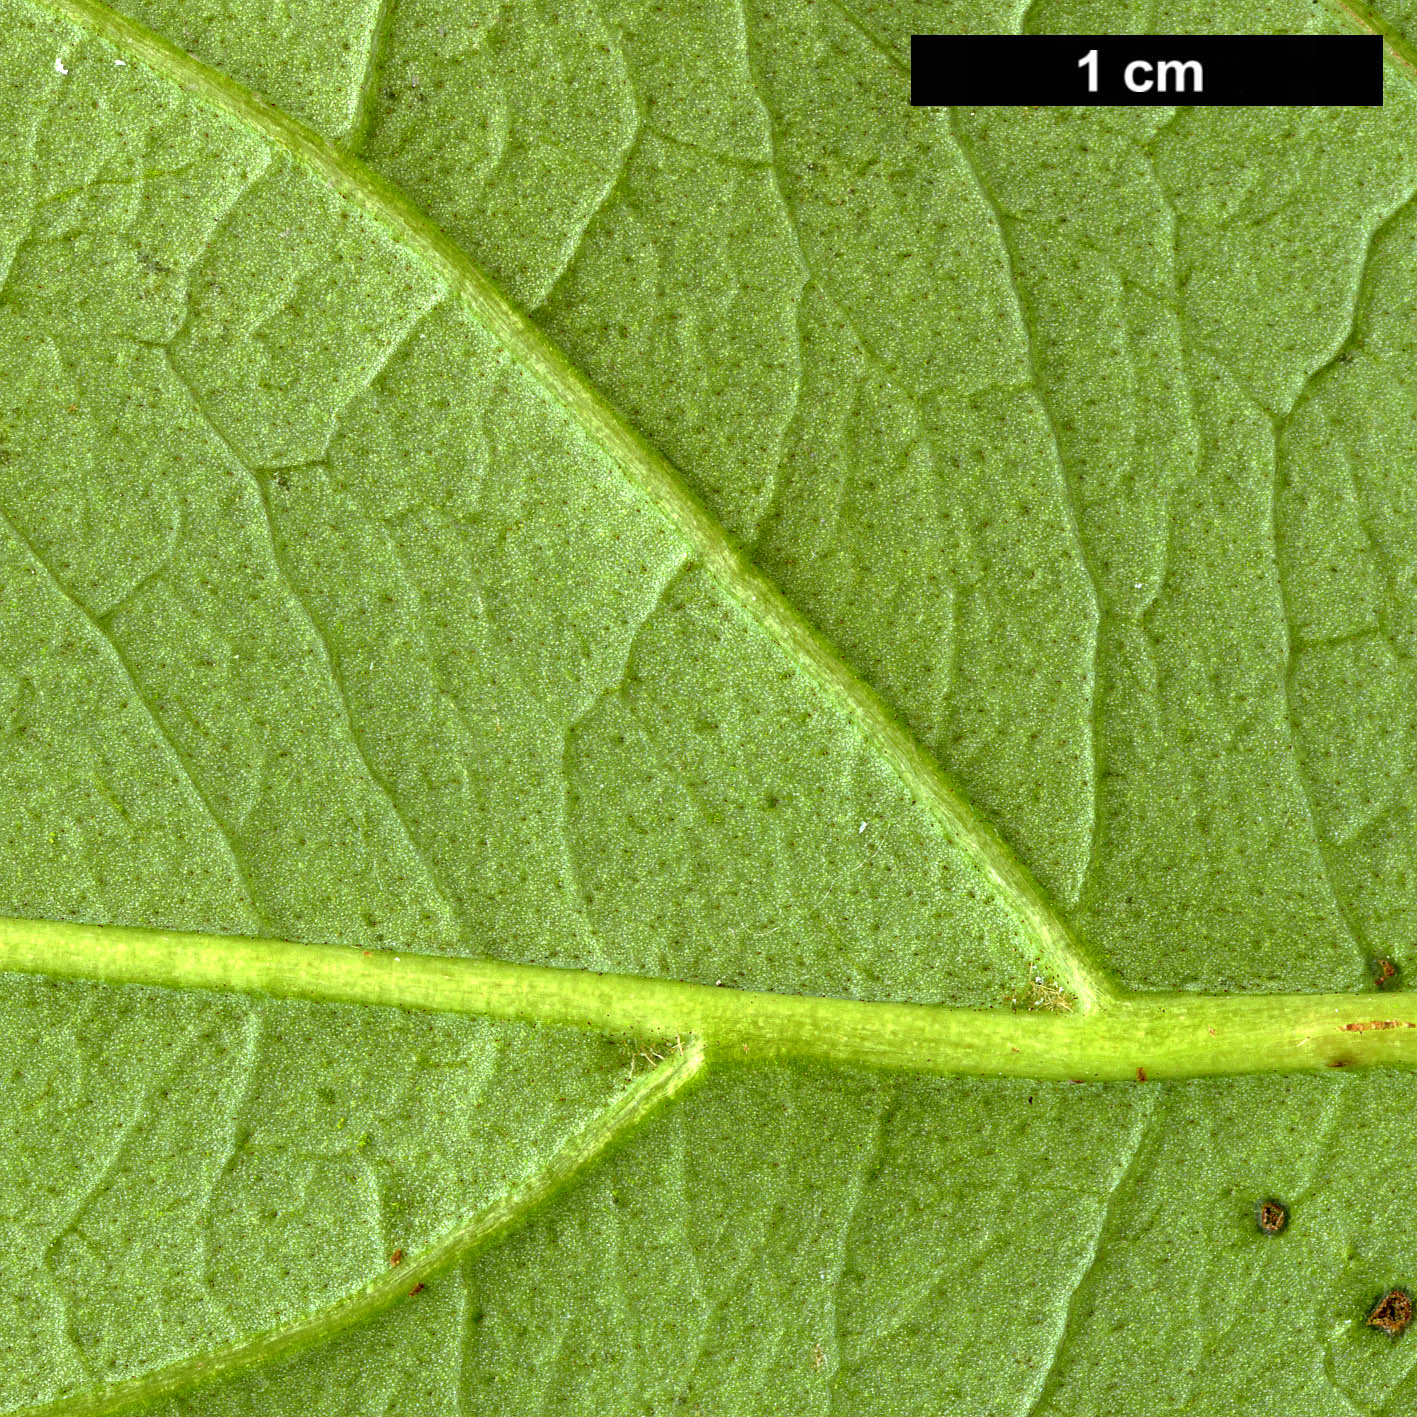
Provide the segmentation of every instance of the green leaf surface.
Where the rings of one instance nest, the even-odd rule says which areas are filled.
[[[1240,0],[1225,8],[1044,0],[1014,7],[793,0],[246,5],[0,0],[0,968],[0,1411],[40,1414],[801,1414],[1389,1414],[1417,1396],[1417,1348],[1364,1322],[1384,1290],[1417,1284],[1417,1225],[1409,1203],[1417,1002],[1372,990],[1377,960],[1417,970],[1417,441],[1417,81],[1407,12]],[[1373,109],[910,110],[910,31],[1339,31],[1359,24],[1386,35],[1386,103]],[[1261,1233],[1255,1207],[1272,1196],[1290,1207],[1283,1233]]]

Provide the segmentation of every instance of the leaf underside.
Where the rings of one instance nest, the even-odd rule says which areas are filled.
[[[1417,969],[1413,791],[1417,220],[1409,17],[1288,4],[979,7],[815,0],[243,6],[0,1],[0,916],[189,930],[629,974],[744,991],[1002,1010],[1106,1004],[1111,988],[1244,994],[1370,991],[1376,959]],[[1411,1405],[1417,1352],[1363,1322],[1385,1289],[1417,1283],[1408,1071],[1081,1085],[710,1058],[688,1037],[610,1036],[525,1021],[12,974],[0,989],[0,1411],[286,1414],[770,1413],[1388,1413]],[[1328,30],[1383,27],[1391,49],[1382,109],[909,110],[910,30]],[[1281,1235],[1260,1233],[1255,1206],[1273,1196],[1291,1211]]]

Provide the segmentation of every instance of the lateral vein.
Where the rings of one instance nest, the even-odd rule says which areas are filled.
[[[1330,10],[1343,21],[1381,38],[1385,49],[1391,58],[1408,71],[1409,78],[1417,77],[1417,48],[1373,10],[1359,0],[1324,0]]]

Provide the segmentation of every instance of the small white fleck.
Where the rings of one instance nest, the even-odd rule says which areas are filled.
[[[127,61],[120,59],[115,59],[113,62],[115,67],[127,67]]]
[[[56,73],[62,76],[67,76],[69,71],[65,66],[61,57],[56,57],[54,66]]]
[[[863,833],[866,829],[867,823],[863,820],[858,828],[858,834]]]

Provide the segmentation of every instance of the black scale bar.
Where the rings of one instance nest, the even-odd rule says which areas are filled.
[[[1379,35],[1098,36],[960,36],[915,34],[911,41],[911,104],[916,105],[1087,105],[1380,106],[1383,98],[1383,45]]]

